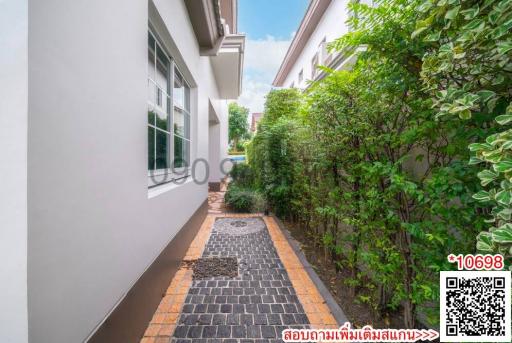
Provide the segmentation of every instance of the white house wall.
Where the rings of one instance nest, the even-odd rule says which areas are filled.
[[[27,322],[27,204],[27,82],[27,0],[0,0],[0,45],[2,49],[0,56],[0,242],[0,283],[1,287],[0,298],[1,309],[0,314],[0,343],[26,343],[28,339]]]
[[[188,182],[180,186],[169,185],[147,192],[147,55],[148,1],[104,0],[50,1],[29,0],[28,177],[28,308],[30,341],[39,343],[80,342],[88,338],[179,230],[207,198],[207,186]],[[201,57],[184,2],[175,0],[154,0],[155,4],[187,68],[183,73],[197,83],[191,97],[196,100],[192,107],[192,157],[208,159],[208,98],[219,110],[222,138],[220,151],[227,151],[227,117],[225,101],[218,99],[218,91],[208,57]],[[19,254],[24,254],[20,230]],[[23,228],[23,221],[16,223]]]
[[[284,87],[290,87],[293,83],[295,87],[304,88],[307,86],[307,80],[311,80],[312,68],[312,59],[319,50],[319,45],[325,37],[327,43],[331,42],[349,31],[345,23],[348,18],[348,12],[347,5],[350,0],[333,0],[327,9],[305,46],[297,60],[291,69],[284,82]],[[302,68],[304,77],[303,81],[299,84],[298,75]]]

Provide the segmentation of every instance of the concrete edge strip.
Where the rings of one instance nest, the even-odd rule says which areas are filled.
[[[273,215],[270,217],[272,217],[284,235],[288,242],[307,272],[311,279],[326,302],[326,303],[339,326],[343,325],[344,323],[349,321],[341,308],[311,265],[307,260],[305,256],[299,246],[298,242],[292,237],[290,232],[286,228],[280,219]]]

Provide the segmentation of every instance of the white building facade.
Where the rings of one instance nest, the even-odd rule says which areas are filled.
[[[227,157],[227,101],[240,95],[245,37],[237,33],[237,0],[161,0],[137,1],[103,0],[73,1],[5,0],[0,3],[0,44],[10,48],[0,52],[0,158],[0,246],[1,286],[0,342],[16,343],[122,342],[138,342],[173,275],[206,214],[208,186],[216,188],[230,163],[221,164]]]
[[[346,54],[338,52],[328,52],[327,45],[348,32],[349,28],[346,22],[351,14],[348,5],[352,0],[311,0],[306,12],[285,56],[272,84],[277,87],[306,89],[311,81],[322,79],[326,74],[317,68],[317,66],[325,66],[334,70],[350,69],[356,59],[357,50],[354,54]],[[371,0],[364,0],[365,3],[371,3]]]

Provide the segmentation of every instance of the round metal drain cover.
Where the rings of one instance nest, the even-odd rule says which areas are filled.
[[[223,234],[235,236],[245,235],[255,233],[260,231],[266,227],[262,219],[257,217],[252,217],[250,218],[218,218],[214,225],[214,231]]]
[[[243,221],[239,220],[235,221],[234,221],[230,223],[231,226],[239,228],[244,227],[248,226],[247,225],[247,223]]]

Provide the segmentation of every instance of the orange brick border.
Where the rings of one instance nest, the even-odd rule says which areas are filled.
[[[235,217],[239,218],[260,217],[264,220],[278,254],[287,272],[301,304],[313,328],[337,328],[337,323],[316,286],[311,279],[276,222],[273,218],[259,214],[238,214],[226,213],[224,214],[209,214],[202,224],[200,229],[186,253],[184,260],[192,260],[200,258],[208,240],[214,223],[217,217]],[[172,280],[151,321],[148,326],[140,343],[168,343],[174,332],[187,295],[192,283],[192,271],[185,266],[181,266],[176,273]]]
[[[276,222],[272,217],[264,217],[263,218],[268,229],[273,242],[279,256],[289,276],[291,282],[311,324],[312,328],[319,329],[327,328],[334,329],[338,327],[337,323],[325,301],[292,248]]]

